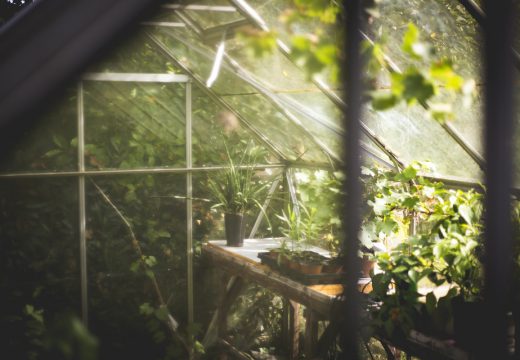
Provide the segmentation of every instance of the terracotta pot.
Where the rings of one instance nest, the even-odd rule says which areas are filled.
[[[336,259],[329,259],[324,265],[323,263],[322,272],[322,273],[333,274],[341,273],[343,270],[343,265]]]
[[[239,214],[225,213],[225,230],[226,234],[227,246],[238,247],[243,246],[243,242],[245,235],[245,226],[244,218],[243,214]]]
[[[286,267],[295,271],[300,271],[300,269],[301,267],[299,262],[295,260],[284,256],[287,260],[286,265]]]
[[[368,256],[363,256],[363,258],[361,260],[361,265],[362,277],[366,277],[364,278],[370,277],[370,272],[374,269],[375,265],[376,262],[372,260],[369,260]]]
[[[310,275],[320,274],[322,270],[323,265],[322,264],[308,263],[303,262],[299,263],[299,269],[302,273]]]

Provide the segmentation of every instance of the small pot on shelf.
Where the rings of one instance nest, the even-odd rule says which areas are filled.
[[[303,261],[299,263],[299,268],[300,272],[309,275],[316,275],[321,273],[323,265],[318,263],[312,262],[307,262]]]
[[[243,214],[225,213],[225,230],[226,234],[227,246],[236,247],[242,247],[245,235],[245,223]]]
[[[327,259],[324,263],[322,269],[322,273],[333,274],[341,273],[343,270],[343,264],[340,258],[330,258],[332,259]]]
[[[370,272],[374,269],[376,261],[370,259],[367,255],[364,255],[361,259],[361,273],[363,278],[369,278],[370,276]]]

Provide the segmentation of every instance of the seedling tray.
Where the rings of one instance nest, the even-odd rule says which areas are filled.
[[[296,270],[278,264],[277,260],[270,257],[268,252],[261,252],[257,254],[262,263],[296,281],[306,285],[331,284],[336,284],[341,283],[345,273],[330,273],[310,274],[306,274]]]

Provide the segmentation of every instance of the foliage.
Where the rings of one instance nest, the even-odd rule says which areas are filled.
[[[454,71],[452,62],[448,59],[435,59],[432,45],[419,40],[419,31],[416,26],[410,23],[407,32],[404,34],[401,49],[411,61],[407,67],[401,72],[391,65],[383,53],[381,45],[377,44],[371,45],[366,43],[365,48],[366,53],[371,55],[369,68],[374,76],[383,69],[390,72],[390,91],[384,90],[376,90],[371,92],[371,103],[373,108],[380,111],[392,108],[403,102],[409,105],[418,104],[428,110],[432,118],[440,122],[454,118],[450,101],[442,101],[438,100],[447,97],[452,100],[458,95],[463,95],[468,106],[475,86],[474,80],[466,81]]]
[[[250,284],[239,298],[233,304],[228,320],[228,324],[233,343],[237,348],[243,351],[262,348],[274,345],[278,347],[284,347],[280,340],[282,332],[281,326],[282,322],[282,298],[261,287],[254,284]]]
[[[365,169],[364,174],[369,176],[369,214],[364,223],[393,232],[396,228],[409,226],[408,217],[413,216],[419,223],[420,235],[412,235],[405,241],[376,256],[381,272],[372,276],[373,291],[371,297],[382,305],[374,310],[372,327],[384,330],[391,337],[396,330],[399,334],[406,334],[412,328],[421,326],[421,320],[426,316],[433,325],[435,331],[441,332],[451,328],[451,299],[456,296],[462,297],[465,301],[473,301],[481,296],[483,281],[481,258],[482,243],[481,238],[482,195],[473,190],[464,191],[448,189],[441,183],[433,183],[418,175],[419,164],[415,164],[399,172]],[[438,300],[432,292],[426,295],[426,302],[420,301],[419,286],[427,284],[439,285],[447,283],[451,290]],[[384,226],[385,222],[391,222],[393,226]]]
[[[267,189],[268,184],[262,182],[256,178],[254,164],[256,164],[262,150],[257,147],[252,147],[248,145],[244,150],[237,163],[232,157],[227,144],[225,146],[228,161],[227,168],[216,176],[212,175],[208,180],[208,184],[213,196],[217,202],[213,207],[216,208],[222,208],[226,213],[243,214],[251,209],[255,206],[261,207],[259,200]]]
[[[302,169],[295,173],[295,177],[297,182],[297,193],[303,204],[308,208],[315,212],[313,218],[319,233],[315,236],[310,237],[310,241],[316,241],[315,245],[322,246],[326,248],[334,254],[339,254],[341,250],[341,222],[339,216],[341,209],[340,210],[341,183],[344,176],[339,172],[329,172],[322,170],[316,170],[312,171]]]

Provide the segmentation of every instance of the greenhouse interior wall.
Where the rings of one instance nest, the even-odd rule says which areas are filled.
[[[262,206],[247,216],[246,238],[281,237],[281,215],[291,210],[304,214],[304,202],[332,227],[327,242],[313,244],[331,248],[342,240],[338,225],[340,207],[335,197],[342,179],[343,138],[342,112],[346,106],[338,84],[331,80],[327,70],[311,75],[290,55],[291,33],[280,15],[294,4],[288,0],[214,0],[165,5],[103,59],[90,67],[50,105],[49,109],[1,164],[0,183],[0,284],[2,296],[1,325],[8,330],[0,343],[19,358],[39,359],[44,346],[58,348],[76,337],[99,344],[98,358],[157,359],[184,359],[183,342],[201,342],[222,293],[224,274],[201,257],[202,245],[209,240],[224,239],[224,214],[214,203],[209,183],[228,167],[230,158],[238,162],[253,150],[255,175],[266,186],[257,202]],[[468,107],[465,96],[440,93],[441,101],[453,102],[453,120],[436,121],[427,107],[402,103],[384,111],[365,105],[360,144],[363,166],[381,171],[399,171],[417,163],[430,165],[415,168],[428,181],[441,181],[452,189],[482,189],[484,163],[483,128],[479,24],[457,0],[391,0],[377,2],[377,12],[363,36],[368,43],[384,43],[386,67],[374,78],[376,90],[388,90],[393,74],[407,73],[411,60],[401,51],[403,38],[411,22],[429,42],[437,58],[449,58],[462,78],[476,80],[473,102]],[[229,328],[237,349],[275,351],[284,346],[279,340],[284,305],[280,296],[250,283],[229,318]],[[275,49],[258,56],[242,32],[276,30]],[[518,195],[518,159],[515,155],[513,195]],[[178,326],[180,336],[172,341],[167,326]],[[518,127],[514,139],[514,155],[519,154]],[[70,318],[81,320],[85,328],[68,324]],[[413,233],[428,225],[410,224]],[[322,27],[336,36],[333,23]],[[218,358],[209,351],[206,358]]]

